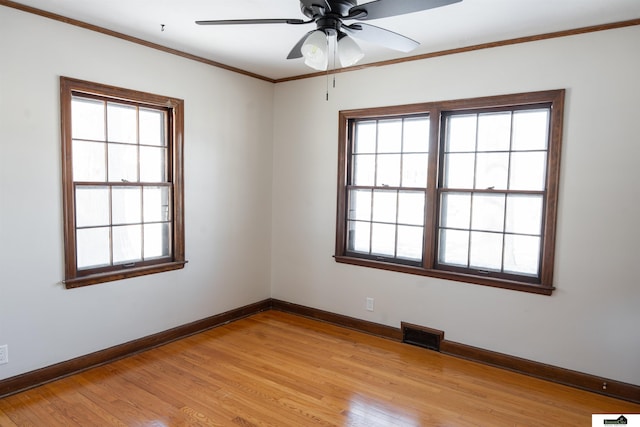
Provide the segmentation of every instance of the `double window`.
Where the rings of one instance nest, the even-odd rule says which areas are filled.
[[[175,99],[76,80],[62,77],[61,82],[64,217],[65,223],[65,283],[67,287],[75,287],[180,268],[184,266],[184,243],[182,177],[182,147],[183,101]]]
[[[336,260],[347,263],[546,294],[552,292],[553,260],[564,90],[341,112]]]

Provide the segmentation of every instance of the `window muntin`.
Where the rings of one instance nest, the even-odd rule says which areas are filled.
[[[336,261],[341,262],[546,294],[552,292],[553,260],[564,90],[558,90],[464,100],[340,112],[340,143]],[[421,124],[421,132],[404,132],[404,123]]]
[[[65,78],[61,82],[65,235],[65,282],[68,288],[180,268],[184,265],[184,241],[182,179],[182,145],[183,101],[174,99]]]

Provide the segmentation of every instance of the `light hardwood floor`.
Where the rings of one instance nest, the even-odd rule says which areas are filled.
[[[197,335],[0,400],[0,427],[25,426],[309,426],[591,426],[591,413],[640,413],[640,405],[613,399],[513,373],[278,311],[267,311]]]

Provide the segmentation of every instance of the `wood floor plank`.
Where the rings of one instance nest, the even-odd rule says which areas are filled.
[[[4,413],[0,413],[0,426],[7,427],[18,427],[18,425],[5,414]]]
[[[314,320],[276,311],[268,311],[21,393],[0,400],[0,427],[56,426],[242,426],[246,427],[355,426],[525,426],[590,425],[592,413],[640,413],[640,405],[618,400],[361,333]]]

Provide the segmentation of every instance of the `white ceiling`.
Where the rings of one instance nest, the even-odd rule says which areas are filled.
[[[306,74],[315,71],[305,66],[301,59],[287,61],[286,57],[293,46],[305,33],[315,28],[313,24],[301,25],[273,24],[258,25],[202,26],[194,24],[195,20],[265,18],[288,18],[307,19],[301,13],[298,0],[101,0],[17,0],[22,4],[108,29],[191,54],[276,80]],[[364,64],[520,37],[636,19],[640,18],[640,0],[464,0],[459,3],[436,9],[390,18],[379,19],[367,22],[402,34],[422,43],[413,53],[405,54],[357,40],[366,54],[360,64]]]

